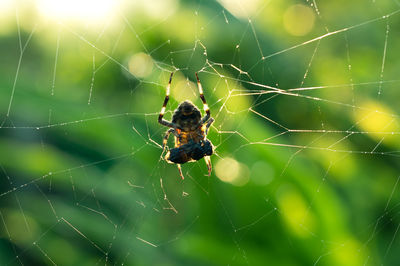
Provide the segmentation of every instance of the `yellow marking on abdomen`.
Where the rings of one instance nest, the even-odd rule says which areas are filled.
[[[181,138],[175,137],[175,147],[178,147],[188,143],[191,140],[196,143],[199,142],[204,139],[204,131],[202,127],[199,132],[199,130],[195,130],[186,132],[181,132],[180,137]]]

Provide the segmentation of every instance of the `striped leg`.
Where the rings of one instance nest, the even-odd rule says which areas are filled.
[[[166,94],[162,108],[158,118],[158,122],[163,125],[169,127],[174,127],[172,123],[164,119],[163,118],[165,112],[166,106],[169,100],[170,88],[172,78],[173,74],[173,71],[170,76],[169,82],[166,88]]]
[[[208,176],[211,176],[212,168],[212,166],[210,156],[205,156],[204,158],[207,165],[208,171]]]
[[[210,111],[208,105],[204,96],[204,94],[203,89],[198,76],[197,73],[195,73],[197,80],[198,87],[201,100],[202,100],[204,108],[204,110],[206,114],[202,119],[200,123],[203,124],[210,118]]]
[[[162,144],[163,150],[165,149],[168,139],[170,135],[170,134],[174,132],[174,129],[172,128],[170,128],[166,133],[163,139],[163,143]]]
[[[184,177],[182,172],[181,165],[179,164],[177,164],[178,169],[181,179],[184,180]]]
[[[207,122],[206,124],[205,135],[209,134],[208,133],[208,131],[211,125],[214,121],[213,117],[212,119],[211,117]]]
[[[171,133],[174,133],[175,135],[175,130],[174,128],[170,128],[165,134],[164,139],[163,137],[162,150],[162,154],[163,154],[167,146],[167,142],[169,137]],[[168,157],[170,156],[167,153]]]

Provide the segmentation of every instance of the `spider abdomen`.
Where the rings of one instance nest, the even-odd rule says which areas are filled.
[[[183,164],[187,162],[200,160],[205,156],[209,156],[213,154],[213,146],[209,140],[205,139],[203,141],[197,142],[190,141],[190,142],[181,146],[172,149],[166,154],[165,158],[168,162],[172,163]]]
[[[191,154],[191,158],[196,161],[199,160],[205,156],[209,156],[213,154],[213,146],[209,140],[205,139],[205,140],[199,143],[196,143],[193,148]]]

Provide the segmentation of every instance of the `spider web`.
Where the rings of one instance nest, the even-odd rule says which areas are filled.
[[[399,248],[399,162],[398,55],[400,4],[396,1],[332,1],[325,3],[314,1],[257,1],[179,2],[171,0],[150,5],[145,2],[121,3],[115,12],[96,25],[58,18],[51,24],[36,8],[38,1],[28,4],[13,2],[5,12],[1,47],[0,152],[0,258],[1,264],[125,264],[129,265],[178,264],[291,265],[394,265],[399,259],[395,251]],[[168,120],[180,101],[189,99],[201,107],[193,73],[198,71],[214,121],[208,136],[215,146],[212,176],[208,177],[204,161],[182,165],[185,180],[181,181],[176,167],[168,164],[161,157],[164,128],[157,123],[169,74],[175,72],[171,88],[171,97],[165,116]]]

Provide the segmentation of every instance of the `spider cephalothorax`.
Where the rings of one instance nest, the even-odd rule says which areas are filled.
[[[204,157],[208,168],[209,176],[211,173],[211,161],[209,156],[213,154],[213,144],[206,138],[209,128],[215,119],[210,117],[210,111],[206,102],[201,84],[196,72],[197,83],[201,99],[203,103],[206,115],[202,117],[199,109],[191,102],[187,100],[179,104],[178,108],[174,112],[171,123],[163,118],[169,98],[170,87],[173,74],[172,72],[167,87],[164,101],[158,120],[159,123],[170,128],[166,133],[163,142],[163,148],[165,148],[170,134],[173,133],[175,137],[175,148],[168,150],[165,159],[170,163],[174,163],[178,165],[179,172],[183,180],[183,177],[180,164],[199,160]]]
[[[181,130],[186,131],[195,130],[199,123],[201,118],[201,114],[199,109],[191,102],[187,100],[183,102],[182,102],[175,111],[172,118],[172,122],[176,125],[178,129],[183,129]]]

